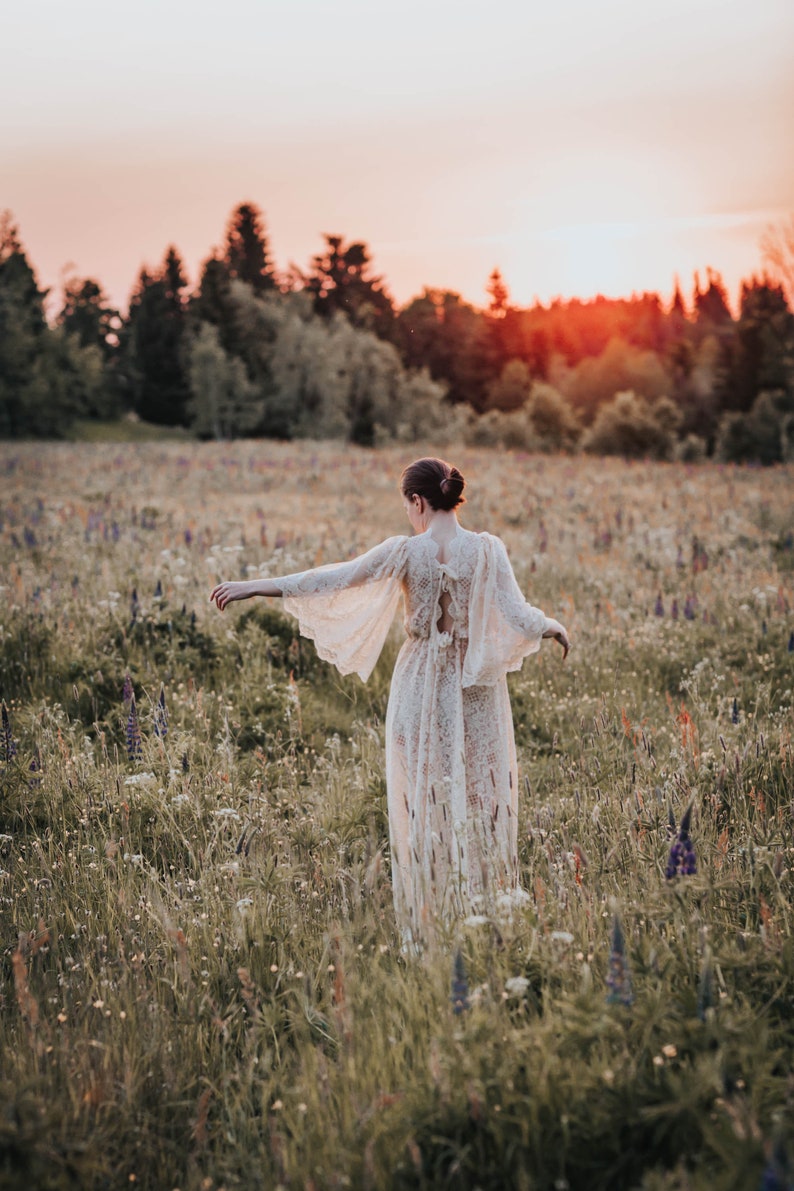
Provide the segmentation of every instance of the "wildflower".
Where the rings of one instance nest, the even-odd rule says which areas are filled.
[[[126,732],[128,759],[135,760],[141,757],[142,753],[142,743],[140,730],[138,719],[135,699],[133,694],[130,704],[130,708]]]
[[[28,783],[31,788],[39,787],[41,783],[41,777],[39,776],[41,769],[41,762],[39,750],[36,749],[30,763],[29,769],[31,776]]]
[[[697,601],[695,596],[693,594],[689,594],[686,598],[684,608],[684,617],[688,620],[694,620]]]
[[[788,653],[794,653],[794,629],[791,633],[788,644]]]
[[[620,1004],[628,1008],[634,1000],[629,968],[625,953],[625,941],[619,917],[615,914],[613,920],[609,967],[606,981],[608,989],[607,1002],[611,1004]]]
[[[451,990],[451,999],[454,1013],[459,1016],[469,1008],[469,986],[462,954],[458,947],[455,954]]]
[[[656,601],[654,611],[655,616],[660,617],[664,617],[664,606],[661,593],[658,593]]]
[[[489,924],[490,919],[487,916],[479,914],[473,914],[468,916],[464,920],[464,925],[471,927],[475,927]]]
[[[693,803],[691,803],[682,817],[677,836],[670,849],[665,875],[667,880],[671,880],[680,875],[694,875],[697,871],[696,856],[689,832]]]
[[[182,772],[186,774],[189,772],[190,767],[188,758],[187,753],[183,753],[181,763]]]
[[[131,625],[136,622],[140,607],[136,588],[133,588],[131,595],[130,616],[131,614]]]
[[[163,594],[161,581],[158,579],[154,594],[154,599],[162,599]]]
[[[165,699],[164,687],[161,683],[161,689],[158,701],[155,708],[154,725],[154,731],[156,736],[163,738],[167,735],[168,729],[168,718]]]
[[[673,620],[677,620],[679,615],[678,601],[677,598],[674,598],[671,607],[671,617]]]
[[[16,756],[17,751],[16,744],[13,738],[8,710],[4,701],[2,707],[2,727],[0,731],[0,758],[3,762],[8,763]]]
[[[733,724],[738,724],[740,718],[739,713],[738,702],[737,698],[734,698],[732,706],[731,719]]]
[[[146,785],[156,781],[156,777],[154,773],[150,772],[141,772],[127,776],[124,780],[124,786],[133,786]]]
[[[133,685],[128,671],[125,675],[122,692],[122,699],[124,704],[126,705],[130,703],[133,697]]]
[[[521,997],[528,991],[530,981],[525,977],[521,976],[517,976],[508,979],[505,983],[505,990],[509,996]]]

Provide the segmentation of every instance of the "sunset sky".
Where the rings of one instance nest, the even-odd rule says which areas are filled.
[[[500,266],[516,303],[657,289],[667,298],[678,273],[688,300],[694,271],[710,265],[723,273],[733,300],[741,277],[761,268],[760,237],[766,226],[794,210],[794,3],[790,0],[565,0],[477,3],[442,0],[142,0],[123,6],[88,0],[24,0],[4,12],[0,85],[0,208],[10,208],[41,283],[58,288],[64,269],[96,278],[123,307],[141,264],[158,265],[169,242],[182,253],[191,282],[238,201],[253,200],[264,210],[276,267],[305,266],[327,232],[366,241],[396,301],[404,302],[427,285],[452,289],[480,305],[490,269]]]

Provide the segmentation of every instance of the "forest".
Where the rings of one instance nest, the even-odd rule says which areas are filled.
[[[264,214],[254,202],[242,202],[230,214],[221,246],[210,251],[192,288],[177,248],[169,245],[158,268],[141,267],[125,313],[114,308],[98,279],[71,275],[54,305],[40,284],[10,212],[0,221],[0,438],[72,438],[75,427],[125,419],[181,429],[198,440],[330,438],[369,447],[438,437],[476,447],[495,446],[535,452],[584,452],[656,459],[782,462],[794,458],[794,325],[785,228],[777,245],[777,267],[743,281],[735,314],[718,271],[695,276],[688,301],[677,282],[669,304],[654,292],[622,299],[558,300],[525,308],[514,306],[498,267],[487,280],[488,305],[479,309],[454,292],[428,288],[400,308],[390,296],[387,281],[376,274],[367,244],[331,234],[306,268],[278,272],[273,261]]]

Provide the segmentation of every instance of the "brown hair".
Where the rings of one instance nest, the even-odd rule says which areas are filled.
[[[466,501],[462,494],[465,483],[464,477],[457,468],[438,458],[427,457],[415,461],[406,467],[401,476],[400,486],[403,497],[410,498],[414,493],[424,498],[434,510],[451,510]]]

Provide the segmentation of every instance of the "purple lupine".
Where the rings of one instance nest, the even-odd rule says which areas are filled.
[[[677,620],[679,615],[679,610],[677,597],[672,600],[671,611],[671,617],[673,620]]]
[[[661,591],[657,596],[654,611],[655,616],[660,617],[664,617],[664,606],[662,598]]]
[[[134,696],[132,681],[129,672],[126,672],[125,675],[122,692],[122,699],[124,704],[126,705],[130,703]]]
[[[607,999],[607,1004],[620,1004],[628,1008],[633,1002],[634,998],[629,967],[625,952],[625,941],[619,917],[615,913],[613,921],[608,971],[606,981],[608,990]]]
[[[738,705],[738,701],[736,697],[734,697],[732,707],[731,715],[731,719],[733,724],[738,724],[740,719],[739,709]]]
[[[684,618],[691,621],[695,619],[696,606],[697,604],[696,598],[693,594],[689,594],[686,598],[684,608]]]
[[[792,631],[789,639],[788,646],[788,653],[794,653],[794,631]]]
[[[163,595],[162,585],[160,580],[158,579],[154,594],[154,599],[161,599]]]
[[[190,768],[188,756],[186,752],[182,754],[181,763],[181,767],[184,774],[188,773]]]
[[[17,750],[13,736],[10,723],[10,719],[7,707],[4,700],[2,707],[2,729],[0,732],[0,760],[7,764],[16,756]]]
[[[670,849],[665,874],[666,880],[672,880],[679,875],[683,876],[694,875],[697,871],[697,862],[693,844],[689,832],[692,812],[694,803],[690,803],[682,818],[677,835]]]
[[[30,763],[29,768],[31,776],[28,783],[32,789],[41,785],[41,763],[39,750],[36,749]]]
[[[131,615],[131,623],[135,624],[138,614],[140,608],[138,596],[137,592],[137,588],[133,588],[131,595],[130,613]]]
[[[137,713],[135,698],[133,693],[130,705],[130,710],[127,725],[126,734],[128,758],[132,761],[140,758],[142,754],[142,742]]]
[[[164,687],[161,683],[161,689],[158,701],[155,707],[154,722],[154,731],[156,736],[163,738],[168,734],[168,718],[164,691]]]
[[[455,954],[453,965],[453,971],[451,987],[451,1000],[454,1014],[459,1015],[465,1012],[469,1007],[469,986],[465,967],[460,947]]]

